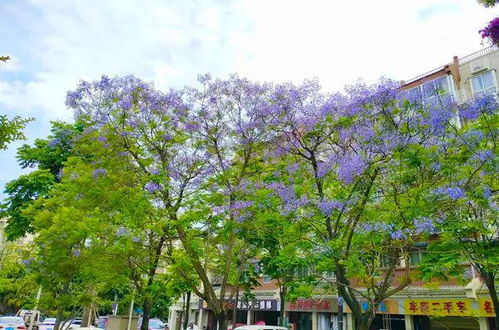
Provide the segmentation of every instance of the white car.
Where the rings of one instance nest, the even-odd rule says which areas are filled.
[[[4,317],[0,317],[0,329],[5,330],[25,330],[26,326],[22,317],[13,317],[8,316]]]
[[[54,327],[56,322],[56,318],[45,318],[43,322],[41,322],[38,326],[38,330],[53,330]]]
[[[284,327],[268,325],[245,325],[243,326],[238,327],[234,330],[288,330],[288,328]]]
[[[59,329],[63,330],[67,330],[78,329],[81,327],[82,320],[81,318],[77,318],[75,319],[66,321],[61,323],[61,325]]]

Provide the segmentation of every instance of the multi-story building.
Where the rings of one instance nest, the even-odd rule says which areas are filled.
[[[445,329],[482,330],[499,330],[494,328],[493,322],[494,313],[491,300],[486,288],[475,271],[470,266],[469,270],[470,280],[465,286],[454,280],[441,282],[438,288],[429,288],[422,281],[413,281],[408,287],[387,299],[380,306],[371,329],[410,330],[441,330]],[[436,97],[449,96],[455,103],[461,103],[479,95],[498,92],[499,49],[495,46],[486,48],[461,58],[454,56],[450,62],[402,83],[402,90],[415,91],[421,97],[423,102],[429,102]],[[338,296],[324,292],[311,298],[298,299],[295,303],[286,303],[285,308],[286,317],[297,330],[328,330],[353,329],[353,318],[347,306],[343,307],[344,317],[338,318]],[[237,304],[237,323],[253,324],[262,321],[268,324],[277,324],[281,302],[277,282],[262,278],[259,286],[254,288],[255,301],[251,304],[241,302]],[[185,311],[189,308],[189,320],[198,324],[199,329],[208,328],[212,317],[209,310],[202,301],[193,298],[188,308],[180,301],[170,308],[169,330],[180,330]],[[410,256],[410,267],[415,270],[424,250],[418,248]],[[397,269],[398,277],[402,278],[406,267],[403,259]],[[229,306],[234,303],[225,297]],[[232,309],[228,314],[228,318],[232,319]]]

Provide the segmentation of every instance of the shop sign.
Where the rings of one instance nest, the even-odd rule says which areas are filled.
[[[286,303],[286,311],[309,311],[330,312],[337,312],[338,308],[337,304],[331,299],[298,299],[294,302]]]
[[[480,316],[493,317],[497,316],[496,315],[494,309],[494,307],[491,299],[489,298],[479,298],[478,300],[479,310]]]
[[[387,299],[378,304],[376,311],[377,314],[399,314],[400,312],[399,307],[399,303],[397,300]],[[361,304],[362,311],[365,312],[368,310],[369,306],[369,302],[368,302],[364,300],[360,302]],[[348,313],[352,313],[352,312],[348,305],[345,305],[344,311]]]
[[[245,310],[268,311],[276,311],[279,309],[277,300],[273,299],[261,299],[263,300],[250,301],[252,302],[244,301],[237,301],[237,310]],[[226,310],[230,310],[234,309],[235,305],[235,300],[225,301],[225,306]],[[200,299],[199,302],[199,309],[209,309],[206,302]]]
[[[385,302],[380,302],[377,308],[376,313],[386,313],[387,311],[387,307]],[[365,312],[367,311],[369,307],[369,303],[366,301],[365,301],[361,304],[363,312]]]
[[[412,315],[425,315],[448,316],[472,316],[472,310],[471,301],[467,299],[406,299],[404,302],[405,314]]]
[[[246,310],[269,311],[277,311],[278,307],[277,300],[273,299],[261,299],[263,300],[249,301],[237,301],[237,310]],[[226,309],[234,309],[235,301],[227,301],[226,304]]]

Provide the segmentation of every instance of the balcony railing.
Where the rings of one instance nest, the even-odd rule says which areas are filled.
[[[499,49],[499,47],[495,45],[488,47],[468,55],[461,58],[459,58],[459,65],[461,65],[472,61],[478,58],[493,52]],[[441,70],[447,65],[451,64],[452,62],[451,63],[447,63],[429,71],[412,78],[404,82],[404,85],[406,85],[423,78],[428,76]]]
[[[489,47],[488,47],[473,53],[469,55],[463,57],[459,59],[459,63],[460,65],[463,64],[470,62],[482,56],[486,55],[495,51],[498,50],[498,46],[494,45]]]

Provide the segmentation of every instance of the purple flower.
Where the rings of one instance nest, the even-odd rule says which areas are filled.
[[[397,230],[393,232],[390,235],[392,239],[403,239],[404,237],[403,232],[401,230]]]
[[[232,205],[232,209],[237,210],[242,210],[252,206],[253,204],[253,202],[251,201],[237,201]]]
[[[60,144],[60,140],[56,138],[52,139],[51,139],[48,144],[50,148],[51,147],[53,148]]]
[[[78,257],[82,256],[81,255],[81,253],[79,249],[76,249],[72,252],[73,256]]]
[[[355,178],[363,173],[367,165],[363,158],[357,154],[350,154],[346,155],[339,160],[338,169],[338,176],[340,180],[347,184],[352,183]]]
[[[425,233],[434,233],[435,231],[435,227],[432,220],[428,218],[423,218],[415,220],[414,224],[415,226],[415,230],[416,234]]]
[[[463,198],[465,196],[464,192],[461,188],[457,187],[449,187],[445,189],[445,193],[452,199],[456,200],[457,199]]]
[[[485,186],[483,188],[483,194],[484,198],[489,199],[492,197],[492,192],[490,188],[491,187]]]
[[[335,209],[338,210],[342,208],[343,204],[339,202],[335,201],[331,201],[323,200],[320,202],[319,202],[318,206],[324,216],[330,216]]]
[[[34,259],[32,258],[28,258],[30,259],[22,260],[22,264],[26,266],[29,266],[32,262],[33,264]]]
[[[95,179],[99,177],[99,176],[103,176],[106,175],[107,171],[108,170],[101,168],[97,168],[99,169],[94,170],[92,176]]]
[[[103,142],[103,143],[107,142],[107,138],[104,136],[98,136],[97,139],[99,142]]]
[[[431,164],[430,163],[430,167],[433,171],[437,172],[440,171],[441,168],[441,164],[439,163],[435,162]]]
[[[121,237],[129,235],[129,231],[128,229],[123,227],[119,227],[116,232],[116,235],[119,237]]]
[[[293,163],[293,164],[288,165],[286,169],[289,174],[292,175],[296,173],[300,167],[301,166],[297,163]]]
[[[481,150],[475,154],[473,158],[481,161],[485,161],[489,159],[493,159],[494,157],[494,155],[492,151],[490,150]]]
[[[161,185],[155,182],[151,181],[149,181],[145,186],[144,188],[150,193],[153,193],[162,189]]]
[[[483,39],[489,39],[490,43],[493,45],[498,45],[499,43],[499,17],[496,17],[489,22],[487,26],[479,31],[480,34]]]
[[[137,243],[141,241],[140,237],[135,236],[134,235],[131,239],[132,242]]]

